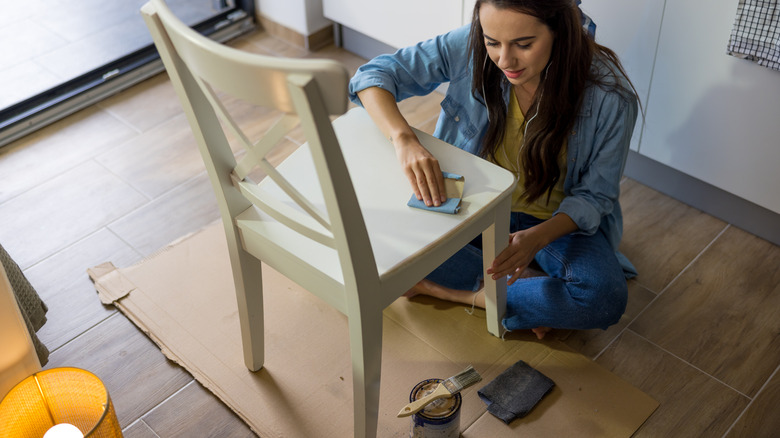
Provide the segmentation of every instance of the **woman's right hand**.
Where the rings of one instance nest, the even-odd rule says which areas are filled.
[[[386,90],[376,87],[370,87],[356,92],[363,106],[385,136],[389,138],[395,149],[397,157],[417,199],[422,201],[428,206],[438,206],[446,200],[446,194],[443,176],[438,161],[429,151],[424,148],[401,113],[392,94]]]
[[[446,194],[443,175],[437,159],[426,149],[420,143],[414,134],[391,138],[397,157],[417,199],[423,201],[426,206],[438,206],[446,200]]]

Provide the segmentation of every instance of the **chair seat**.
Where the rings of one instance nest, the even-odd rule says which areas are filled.
[[[448,253],[466,244],[494,220],[479,213],[483,208],[499,201],[503,195],[512,191],[515,183],[514,175],[504,169],[422,132],[416,132],[423,145],[437,157],[443,170],[457,174],[460,169],[469,169],[459,213],[452,215],[411,208],[406,205],[413,193],[398,163],[394,149],[362,108],[354,108],[333,123],[353,183],[377,264],[378,273],[383,282],[399,282],[410,287],[416,282],[416,275],[424,276],[446,259]],[[280,224],[256,207],[251,207],[236,218],[245,246],[250,253],[268,251],[285,251],[309,264],[321,273],[317,278],[333,287],[344,283],[337,251],[307,238]],[[324,200],[320,190],[308,145],[304,144],[276,168],[327,217]],[[296,210],[303,211],[270,178],[266,178],[258,185]],[[426,264],[411,267],[406,264],[415,263],[424,252]],[[404,275],[396,279],[393,274],[403,267]],[[431,256],[430,252],[440,252],[440,257]],[[453,239],[460,232],[462,237]],[[328,285],[317,283],[320,287]]]

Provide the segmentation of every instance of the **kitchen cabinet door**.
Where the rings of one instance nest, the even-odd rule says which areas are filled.
[[[597,42],[615,51],[619,57],[630,79],[636,88],[642,104],[647,105],[657,44],[661,27],[665,0],[625,0],[618,2],[611,0],[583,0],[580,8],[597,23],[596,38]],[[635,127],[631,148],[636,151],[640,150],[640,141],[643,125],[643,121],[640,113]]]
[[[440,0],[398,0],[390,1],[368,0],[323,0],[323,10],[326,18],[395,48],[405,47],[441,34],[458,27],[464,22],[464,1]],[[464,0],[468,3],[473,7],[473,0]],[[465,21],[470,22],[470,15]]]

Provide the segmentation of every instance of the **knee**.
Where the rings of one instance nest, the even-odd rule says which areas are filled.
[[[627,301],[628,289],[626,281],[624,279],[614,283],[608,287],[602,288],[595,294],[593,299],[585,303],[590,319],[589,328],[596,328],[605,329],[617,323],[625,312]]]

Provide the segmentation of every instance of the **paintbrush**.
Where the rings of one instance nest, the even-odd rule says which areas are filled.
[[[436,400],[447,397],[451,397],[468,387],[482,380],[478,372],[470,365],[466,369],[458,374],[447,379],[442,382],[429,394],[407,405],[398,413],[397,417],[403,417],[415,414],[430,403]]]

